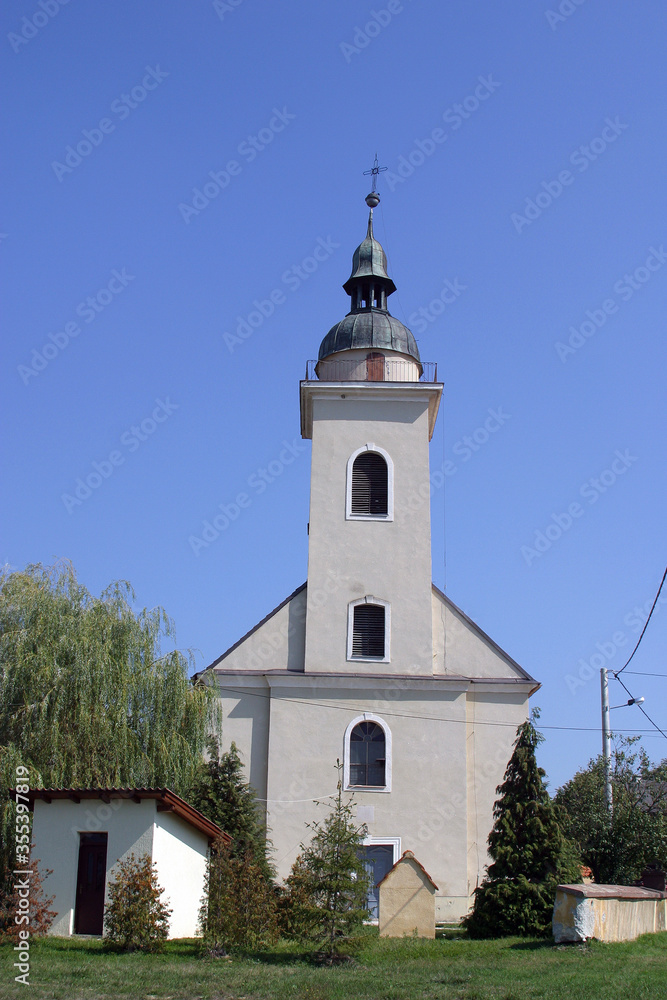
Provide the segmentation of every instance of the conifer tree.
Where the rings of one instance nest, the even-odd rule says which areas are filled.
[[[243,855],[234,855],[233,848],[220,837],[212,846],[207,862],[204,897],[201,902],[199,921],[206,950],[217,957],[231,948],[255,949],[275,942],[278,935],[277,899],[271,884],[249,850]]]
[[[494,937],[510,935],[533,935],[544,936],[549,935],[556,887],[560,882],[580,881],[580,869],[573,845],[563,837],[558,820],[558,808],[553,805],[544,783],[545,772],[537,765],[535,751],[542,738],[530,720],[518,727],[513,753],[506,770],[503,783],[495,790],[499,796],[494,805],[494,825],[488,839],[488,851],[493,860],[482,883],[475,891],[474,909],[464,922],[471,937]]]
[[[293,934],[320,944],[331,960],[346,939],[361,927],[368,914],[367,899],[369,884],[369,875],[362,857],[362,845],[367,832],[366,825],[357,826],[354,818],[352,800],[344,801],[342,791],[341,764],[338,760],[336,765],[338,772],[337,792],[331,813],[321,822],[317,821],[307,825],[314,833],[308,846],[301,844],[300,853],[286,882],[285,922]]]
[[[243,765],[236,744],[232,743],[229,751],[220,754],[217,737],[210,737],[208,744],[208,759],[200,765],[195,783],[189,795],[189,802],[232,838],[231,857],[244,860],[249,855],[253,863],[257,865],[264,878],[270,882],[276,873],[270,859],[271,845],[266,836],[266,829],[254,788],[245,781]]]

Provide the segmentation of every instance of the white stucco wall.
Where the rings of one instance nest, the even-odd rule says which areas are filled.
[[[354,398],[313,397],[312,453],[305,672],[335,671],[341,673],[377,670],[377,664],[347,660],[348,604],[369,595],[391,604],[391,657],[383,672],[432,674],[432,648],[430,517],[429,503],[411,504],[411,497],[422,485],[428,490],[429,393],[417,386],[404,387],[392,396],[389,389]],[[394,468],[394,517],[392,521],[347,520],[345,507],[347,466],[350,455],[369,443],[390,454]]]
[[[432,589],[432,614],[434,643],[433,652],[433,673],[441,675],[492,678],[524,678],[524,674],[516,664],[471,622],[437,590]]]
[[[336,791],[335,759],[345,760],[344,733],[350,722],[364,711],[382,719],[392,733],[392,790],[354,790],[354,800],[375,842],[400,840],[400,850],[412,849],[437,884],[436,910],[437,920],[457,920],[467,912],[472,891],[483,876],[496,787],[502,779],[518,724],[527,717],[528,691],[525,683],[507,690],[503,684],[472,684],[465,680],[398,677],[341,679],[307,674],[301,677],[269,676],[253,678],[253,686],[233,695],[231,678],[223,677],[224,742],[235,740],[251,773],[254,767],[253,752],[262,746],[267,778],[263,799],[266,803],[268,824],[280,878],[286,878],[302,844],[311,836],[305,825],[328,814],[327,799]],[[248,689],[254,692],[256,703],[264,705],[261,724],[269,729],[266,742],[255,737],[252,746],[242,741],[238,728],[231,726],[239,707],[248,712]]]
[[[100,800],[82,800],[79,804],[69,800],[55,799],[49,804],[41,800],[35,800],[34,809],[33,840],[35,845],[33,856],[40,859],[40,867],[54,869],[45,886],[48,894],[55,896],[53,908],[58,914],[48,933],[59,936],[70,936],[74,931],[74,918],[80,833],[93,832],[108,832],[106,881],[108,885],[113,865],[133,852],[137,855],[152,852],[155,801],[144,800],[137,804],[129,800],[113,799],[108,805]],[[105,905],[109,899],[105,893]]]
[[[198,914],[204,889],[204,880],[208,847],[208,837],[175,814],[167,812],[156,812],[153,839],[153,860],[157,866],[159,882],[165,891],[163,897],[172,910],[169,932],[169,938],[194,937],[198,935]]]
[[[58,914],[48,933],[58,936],[69,936],[74,933],[74,921],[80,832],[104,832],[108,834],[105,906],[108,902],[108,886],[114,875],[113,866],[133,853],[136,857],[148,853],[157,864],[158,880],[172,900],[173,912],[169,937],[192,936],[196,933],[196,915],[202,893],[207,841],[207,837],[173,814],[157,812],[155,799],[145,799],[137,803],[130,800],[112,798],[109,805],[98,799],[87,799],[77,803],[67,799],[54,799],[50,804],[38,799],[34,805],[33,841],[35,845],[33,856],[40,860],[40,868],[54,870],[45,883],[46,894],[55,896],[53,908]]]

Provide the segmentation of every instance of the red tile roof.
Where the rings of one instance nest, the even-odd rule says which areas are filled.
[[[82,800],[99,799],[107,803],[112,799],[127,799],[138,803],[143,800],[156,799],[158,811],[172,811],[194,827],[207,835],[209,841],[215,840],[220,834],[227,843],[231,843],[231,837],[187,802],[167,788],[66,788],[42,789],[31,789],[28,795],[31,810],[36,799],[49,803],[55,800],[69,799],[77,803]],[[15,798],[15,793],[12,789],[12,797]]]
[[[391,874],[403,860],[408,860],[413,862],[419,868],[426,878],[437,891],[438,887],[429,874],[421,864],[414,856],[413,852],[406,850],[401,857],[392,867],[378,884],[378,886],[382,885]]]

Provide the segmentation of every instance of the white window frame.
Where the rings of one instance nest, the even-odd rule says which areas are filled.
[[[375,521],[394,521],[394,469],[393,462],[388,452],[370,441],[354,452],[348,460],[346,482],[346,520]],[[358,456],[366,452],[373,452],[382,456],[387,464],[387,487],[388,491],[387,502],[387,514],[358,514],[352,513],[352,479],[354,462]]]
[[[343,787],[346,792],[354,790],[375,793],[387,793],[392,791],[392,735],[391,730],[385,720],[371,713],[363,713],[352,720],[348,725],[345,731],[343,760],[344,764]],[[357,725],[365,721],[373,722],[381,726],[385,735],[385,786],[350,786],[350,769],[351,763],[350,740],[352,732]],[[384,844],[393,843],[391,839],[378,840],[378,843]],[[375,843],[372,837],[363,843]]]
[[[358,662],[390,662],[391,607],[389,602],[368,595],[352,602],[348,606],[347,660]],[[353,655],[354,621],[354,608],[363,604],[372,604],[384,607],[385,611],[385,632],[384,657],[366,657]]]

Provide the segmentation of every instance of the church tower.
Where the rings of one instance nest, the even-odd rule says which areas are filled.
[[[349,314],[331,328],[321,343],[317,362],[309,362],[308,378],[301,384],[301,429],[303,437],[312,439],[312,453],[305,656],[305,672],[379,673],[429,675],[433,673],[433,642],[431,614],[431,555],[428,444],[432,436],[443,386],[435,380],[435,365],[423,365],[413,333],[388,312],[387,298],[397,289],[387,272],[386,254],[373,233],[373,211],[380,199],[374,191],[365,199],[370,208],[367,235],[354,252],[351,275],[343,286],[351,301]]]
[[[388,311],[388,299],[395,290],[384,251],[373,232],[373,210],[380,201],[374,187],[366,200],[370,210],[367,234],[353,254],[351,275],[342,287],[351,299],[349,313],[328,331],[300,386],[301,433],[312,442],[308,568],[308,579],[220,656],[200,676],[218,692],[222,716],[222,749],[235,742],[265,815],[279,878],[286,879],[314,820],[323,818],[337,786],[336,761],[341,761],[343,790],[353,795],[356,820],[367,828],[363,851],[376,886],[405,850],[411,850],[435,881],[437,920],[457,920],[466,913],[487,861],[485,842],[492,825],[496,786],[501,782],[518,725],[528,717],[528,697],[539,685],[431,582],[429,447],[443,390],[434,365],[422,362],[413,334]],[[376,890],[368,898],[372,917],[379,915]],[[258,570],[271,574],[269,558]]]

